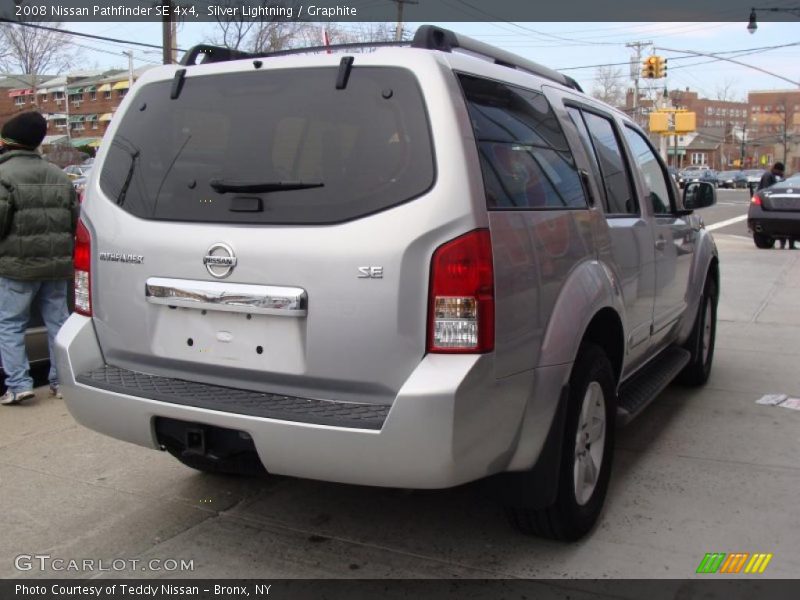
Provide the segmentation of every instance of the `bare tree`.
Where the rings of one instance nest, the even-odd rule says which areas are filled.
[[[311,25],[305,23],[283,18],[277,13],[274,17],[267,13],[270,8],[275,9],[279,8],[297,10],[294,2],[287,2],[280,5],[264,0],[257,2],[244,2],[240,0],[218,0],[216,5],[227,9],[226,14],[214,17],[217,23],[215,31],[207,40],[210,44],[257,53],[263,53],[285,49],[298,45],[302,40],[310,35]],[[261,10],[257,17],[245,16],[244,9],[251,12]],[[321,38],[316,43],[321,45]]]
[[[594,86],[592,90],[592,96],[608,104],[615,106],[619,106],[623,104],[625,95],[625,77],[621,69],[609,66],[597,68],[594,80]]]
[[[726,78],[723,82],[717,85],[715,91],[715,100],[733,102],[737,101],[736,94],[736,90],[737,80],[730,78]]]
[[[5,54],[0,57],[0,70],[34,76],[42,75],[47,72],[62,72],[68,70],[72,64],[74,56],[70,49],[69,37],[64,33],[50,29],[41,29],[25,25],[6,23],[0,23],[0,48],[5,48]],[[62,27],[62,23],[34,23],[57,29]]]

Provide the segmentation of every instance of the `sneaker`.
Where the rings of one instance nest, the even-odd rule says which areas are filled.
[[[8,390],[4,395],[0,397],[0,405],[12,405],[19,404],[24,401],[31,398],[35,397],[35,393],[31,390],[20,392],[15,392]]]
[[[62,399],[63,397],[60,391],[59,386],[58,384],[50,384],[49,389],[49,396],[58,399]]]

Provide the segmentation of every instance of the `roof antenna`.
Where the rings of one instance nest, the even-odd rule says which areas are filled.
[[[347,85],[354,60],[354,56],[346,56],[341,59],[338,72],[336,84],[336,89],[345,89]]]

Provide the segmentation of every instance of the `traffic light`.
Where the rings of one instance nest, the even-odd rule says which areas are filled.
[[[642,66],[641,77],[647,79],[659,79],[667,76],[667,59],[660,56],[653,55],[648,57],[643,61]]]
[[[642,66],[642,70],[641,77],[647,79],[655,79],[656,77],[658,63],[659,57],[655,56],[648,56],[644,61]]]
[[[663,78],[667,77],[667,59],[659,56],[657,56],[656,71],[656,78]]]

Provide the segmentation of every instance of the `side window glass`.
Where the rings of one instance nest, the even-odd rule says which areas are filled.
[[[660,162],[650,146],[640,133],[626,126],[624,132],[634,158],[643,176],[646,188],[645,192],[647,200],[651,205],[655,215],[671,213],[671,207],[668,184]]]
[[[574,107],[567,106],[566,109],[572,121],[577,129],[585,150],[587,154],[594,177],[601,191],[603,204],[605,212],[609,213],[608,201],[605,192],[605,188],[603,184],[600,167],[598,161],[591,139],[591,137],[581,114],[580,110]]]
[[[583,111],[587,127],[590,133],[600,166],[607,197],[609,214],[626,215],[639,213],[638,204],[633,196],[622,150],[611,121],[606,118],[587,111]]]
[[[545,97],[540,93],[466,75],[460,75],[459,79],[465,96],[473,130],[477,143],[487,200],[488,209],[545,209],[586,208],[587,206],[577,167],[557,119]]]

